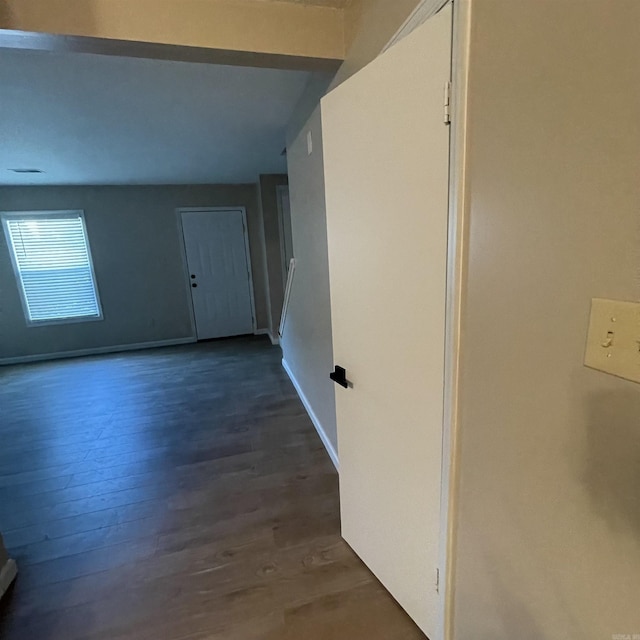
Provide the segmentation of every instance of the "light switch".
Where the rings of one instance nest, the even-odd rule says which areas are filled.
[[[636,382],[640,382],[640,303],[594,298],[592,302],[590,320],[585,357],[585,366]]]
[[[312,132],[310,129],[307,133],[307,147],[308,155],[311,155],[313,151],[313,137]]]

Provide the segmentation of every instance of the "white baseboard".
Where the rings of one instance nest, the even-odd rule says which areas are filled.
[[[198,340],[194,337],[176,339],[112,346],[45,354],[6,358],[0,359],[0,365],[22,364],[43,361],[62,359],[93,355],[97,355],[163,347],[194,343]]]
[[[339,472],[339,461],[338,454],[317,417],[287,362],[283,358],[282,365],[288,375],[298,394],[323,444],[337,471]]]
[[[258,336],[259,335],[267,335],[269,338],[273,346],[276,346],[280,344],[279,338],[278,336],[274,336],[269,329],[259,329],[254,332],[254,335]]]
[[[15,578],[17,574],[17,566],[14,560],[9,559],[5,564],[0,571],[0,600],[2,597],[9,588]]]

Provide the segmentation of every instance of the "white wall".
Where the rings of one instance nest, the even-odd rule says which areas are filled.
[[[264,248],[262,241],[262,223],[256,185],[241,185],[120,187],[0,187],[0,211],[80,209],[84,212],[104,317],[103,321],[28,327],[25,320],[6,242],[0,233],[0,359],[29,356],[187,338],[192,337],[188,295],[183,268],[181,242],[175,210],[179,207],[245,206],[247,210],[258,328],[268,328]]]
[[[640,386],[582,367],[591,297],[640,300],[640,4],[635,0],[534,0],[479,0],[473,3],[471,52],[468,156],[469,230],[462,360],[460,493],[455,582],[455,640],[610,640],[614,634],[640,634]]]
[[[320,107],[318,106],[305,126],[288,145],[288,157],[292,230],[296,267],[284,334],[281,342],[284,358],[333,447],[337,450],[337,441],[334,388],[328,374],[333,370],[333,351],[332,342],[323,162]],[[311,132],[313,139],[313,154],[307,154],[307,132]]]
[[[455,564],[454,636],[456,640],[609,640],[615,634],[640,634],[640,427],[640,387],[582,367],[590,299],[597,296],[640,300],[639,262],[640,258],[640,4],[634,0],[524,0],[476,0],[473,5],[469,131],[469,268],[466,279],[460,414],[460,487]],[[318,133],[318,113],[297,134],[289,160],[295,242],[317,251],[325,237],[313,237],[324,218],[321,164],[304,156],[306,127]],[[301,297],[299,288],[291,301],[297,308],[297,340],[284,343],[285,356],[294,359],[308,395],[322,388],[330,340],[313,331],[312,309],[321,310],[329,303],[318,294]],[[326,263],[316,255],[318,274]],[[330,400],[313,398],[320,409]],[[316,383],[313,368],[321,367]]]
[[[319,101],[329,85],[331,79],[317,73],[310,81],[292,116],[288,129],[287,146],[294,252],[297,261],[295,285],[291,295],[286,334],[282,342],[283,353],[312,409],[322,424],[334,448],[337,448],[334,389],[327,376],[333,369],[333,350],[331,336],[330,306],[322,150],[322,137]],[[405,21],[417,5],[419,0],[403,0],[391,3],[386,0],[357,0],[346,14],[351,49],[333,84],[345,79],[376,57]],[[309,130],[313,135],[314,153],[308,157],[306,137]]]

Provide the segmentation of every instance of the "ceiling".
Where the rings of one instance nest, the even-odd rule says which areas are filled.
[[[285,144],[285,128],[310,76],[309,72],[248,68],[82,54],[0,50],[0,184],[177,184],[254,182],[259,173],[286,172],[286,160],[281,154]],[[41,169],[43,174],[16,174],[9,169]]]

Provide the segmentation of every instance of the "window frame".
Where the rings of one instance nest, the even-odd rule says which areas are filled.
[[[20,295],[24,318],[28,327],[64,324],[73,324],[89,322],[102,321],[104,317],[94,265],[84,210],[40,210],[36,211],[0,211],[0,217],[17,287]],[[82,225],[98,312],[98,316],[76,316],[68,318],[31,320],[29,310],[26,293],[12,242],[8,224],[9,220],[21,220],[29,218],[40,218],[47,219],[54,218],[67,219],[80,218]]]

